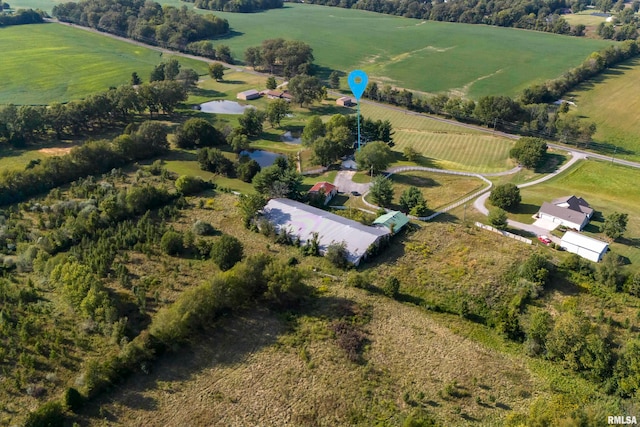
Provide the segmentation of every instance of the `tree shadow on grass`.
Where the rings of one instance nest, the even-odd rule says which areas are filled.
[[[533,215],[539,211],[540,207],[537,205],[524,203],[520,203],[517,208],[509,211],[510,213],[519,214],[525,214],[533,216]]]
[[[214,99],[215,98],[222,98],[226,96],[224,93],[211,89],[197,88],[191,89],[191,93],[195,96]]]
[[[555,172],[559,167],[561,165],[567,160],[567,156],[562,154],[556,153],[547,153],[545,156],[545,161],[541,164],[536,167],[535,170],[536,173],[547,174]]]

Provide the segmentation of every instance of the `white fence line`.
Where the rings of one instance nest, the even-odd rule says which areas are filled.
[[[522,242],[530,245],[532,244],[532,240],[523,237],[512,233],[501,230],[499,230],[493,227],[479,222],[475,222],[475,225],[480,228],[494,232],[502,235]]]
[[[493,183],[482,175],[475,173],[444,170],[418,166],[406,166],[393,168],[389,171],[386,177],[389,177],[395,173],[415,170],[454,175],[475,177],[483,181],[488,184],[488,186],[440,210],[426,217],[417,217],[409,215],[410,218],[424,221],[428,221],[443,213],[456,208],[483,194],[491,189],[493,185]],[[369,192],[368,190],[362,197],[362,201],[369,207],[373,209],[379,210],[380,207],[370,203],[364,199]],[[391,209],[384,208],[388,213]]]

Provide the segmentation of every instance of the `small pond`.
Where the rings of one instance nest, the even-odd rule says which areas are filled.
[[[199,106],[200,111],[208,113],[227,114],[242,114],[248,108],[255,108],[254,106],[248,105],[242,105],[237,102],[233,101],[225,100],[220,100],[216,101],[212,101],[201,104]]]
[[[252,151],[243,151],[239,154],[244,155],[248,155],[252,159],[257,161],[261,168],[267,167],[273,165],[278,157],[286,157],[281,154],[271,152],[262,150],[254,150]]]
[[[299,137],[294,137],[290,131],[288,131],[283,134],[282,138],[283,142],[287,143],[288,144],[301,144],[301,138]]]

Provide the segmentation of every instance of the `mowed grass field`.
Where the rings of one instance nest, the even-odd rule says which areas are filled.
[[[239,14],[216,12],[217,16],[227,18],[234,33],[223,41],[229,45],[235,57],[243,61],[243,53],[247,47],[259,45],[263,39],[279,37],[304,41],[312,46],[317,65],[347,73],[356,68],[366,71],[371,78],[399,86],[432,93],[452,91],[475,98],[490,94],[514,95],[530,84],[559,76],[569,68],[578,65],[592,52],[612,43],[607,41],[582,39],[537,32],[477,25],[456,24],[410,19],[356,10],[301,4],[287,3],[286,7],[257,14]]]
[[[605,217],[615,211],[629,214],[627,229],[621,241],[610,244],[611,250],[617,254],[627,258],[633,270],[640,271],[640,192],[636,190],[639,170],[609,163],[588,160],[580,162],[568,171],[546,182],[530,187],[521,189],[523,208],[524,212],[518,215],[517,219],[529,223],[533,221],[531,217],[538,209],[544,201],[549,201],[555,198],[572,194],[585,198],[596,212],[594,218],[586,228],[585,232],[593,237],[606,240],[604,234],[600,232]]]
[[[478,190],[487,185],[487,184],[477,178],[466,176],[453,175],[420,171],[408,171],[391,175],[394,190],[393,207],[395,209],[399,208],[400,198],[403,192],[411,186],[418,187],[431,210],[436,211],[451,204],[474,191]]]
[[[509,157],[509,151],[514,143],[510,140],[477,130],[438,121],[422,116],[391,109],[372,104],[362,104],[361,111],[363,116],[373,119],[389,120],[392,124],[395,133],[393,137],[395,144],[393,148],[399,160],[396,164],[401,165],[407,163],[401,160],[404,148],[410,145],[424,157],[420,162],[422,166],[482,173],[492,173],[510,169],[515,165]]]
[[[84,97],[90,94],[106,90],[110,87],[128,83],[132,72],[137,72],[143,81],[147,81],[154,65],[170,58],[151,49],[134,45],[80,29],[56,24],[39,24],[0,28],[0,40],[3,46],[0,64],[0,73],[2,80],[0,87],[0,104],[47,104],[53,102],[63,102]],[[183,67],[193,68],[202,75],[207,72],[207,63],[184,58],[178,58]]]
[[[617,151],[616,156],[622,157],[634,160],[640,160],[640,141],[637,137],[640,133],[640,99],[637,95],[637,88],[640,77],[640,59],[634,59],[611,69],[591,81],[580,86],[568,95],[578,105],[571,110],[597,124],[597,131],[594,137],[595,141],[603,143],[612,144],[621,148]]]

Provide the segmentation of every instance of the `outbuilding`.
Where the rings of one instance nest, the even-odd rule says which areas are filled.
[[[256,99],[260,97],[260,93],[256,90],[252,89],[237,94],[237,99],[244,100],[251,100]]]
[[[352,98],[348,97],[344,96],[346,97],[341,97],[336,100],[336,104],[340,106],[349,107],[355,105]]]
[[[262,211],[263,215],[275,228],[278,233],[288,232],[293,237],[299,239],[302,245],[316,236],[319,246],[320,253],[324,254],[330,245],[344,243],[347,253],[347,261],[356,266],[373,250],[383,242],[390,234],[387,229],[367,226],[360,223],[303,203],[284,198],[277,198],[269,201]]]
[[[387,228],[392,234],[398,233],[405,225],[409,223],[409,219],[406,215],[401,212],[397,211],[390,211],[374,220],[373,224],[379,226]]]
[[[567,231],[561,240],[560,246],[568,252],[574,253],[582,257],[598,263],[607,251],[609,247],[607,243],[584,235],[573,231]]]
[[[323,204],[325,205],[338,193],[338,188],[334,185],[327,182],[317,182],[308,192],[310,197],[322,199]]]

